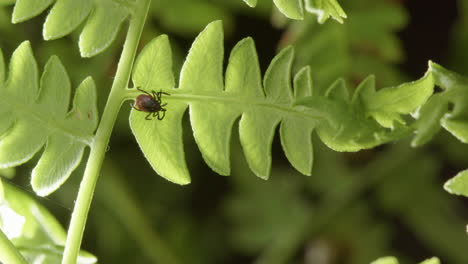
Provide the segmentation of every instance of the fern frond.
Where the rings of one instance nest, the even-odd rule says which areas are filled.
[[[322,24],[327,21],[330,17],[334,19],[340,23],[344,23],[343,19],[348,17],[336,0],[272,0],[280,12],[290,19],[300,20],[304,20],[304,10],[310,13],[317,15],[317,21]],[[257,3],[257,0],[242,0],[251,7],[255,7]]]
[[[23,256],[28,260],[28,263],[37,263],[60,264],[66,237],[66,233],[58,220],[44,207],[23,191],[4,180],[0,179],[0,199],[1,203],[0,210],[0,228],[5,231],[7,236],[20,251]],[[85,251],[80,251],[77,264],[91,264],[97,262],[97,258],[93,255]]]
[[[348,93],[343,81],[336,81],[324,95],[313,95],[309,68],[304,68],[295,75],[292,88],[291,81],[291,71],[294,55],[293,47],[284,48],[272,61],[262,81],[253,39],[247,38],[240,41],[231,52],[223,85],[223,35],[221,22],[213,22],[199,35],[193,44],[181,71],[179,88],[173,89],[175,83],[171,68],[172,63],[170,47],[166,36],[159,37],[145,47],[135,65],[133,76],[134,85],[149,92],[162,90],[172,95],[163,97],[163,103],[168,102],[165,120],[145,120],[145,112],[132,111],[130,118],[131,127],[142,150],[152,166],[160,175],[171,181],[184,185],[190,182],[183,150],[181,119],[188,106],[194,137],[206,163],[219,174],[226,175],[230,174],[229,145],[231,132],[235,121],[239,118],[239,137],[249,166],[256,175],[265,179],[269,176],[271,165],[271,145],[276,128],[279,124],[281,142],[287,158],[296,169],[306,175],[310,175],[312,166],[312,148],[311,133],[316,127],[320,137],[330,148],[340,151],[354,151],[375,146],[400,137],[410,131],[401,123],[386,129],[378,123],[388,124],[400,119],[399,114],[407,114],[424,102],[432,88],[429,74],[419,81],[396,88],[387,88],[375,93],[373,77],[366,80],[357,91],[352,100],[348,98]],[[375,102],[391,105],[388,112],[373,106]],[[136,96],[139,92],[133,90],[132,95]],[[377,121],[369,116],[378,116]],[[405,95],[406,90],[413,91]]]
[[[39,81],[39,73],[29,42],[23,42],[14,52],[11,59],[9,75],[7,81],[4,73],[5,67],[1,51],[0,54],[0,167],[14,167],[27,161],[46,144],[44,151],[32,173],[32,186],[36,193],[43,196],[49,194],[59,187],[68,177],[78,164],[81,159],[85,146],[90,144],[94,130],[97,124],[96,94],[94,82],[91,78],[87,78],[81,83],[76,92],[73,103],[73,108],[69,112],[70,88],[70,80],[63,66],[57,57],[51,57],[45,67],[41,78]]]
[[[113,41],[123,21],[128,17],[131,12],[132,2],[125,0],[82,0],[78,1],[72,0],[58,0],[53,4],[53,0],[17,0],[13,11],[12,22],[17,23],[28,20],[40,14],[51,5],[53,5],[46,19],[43,29],[43,36],[45,40],[50,40],[59,38],[69,34],[83,23],[84,27],[80,35],[79,44],[80,52],[83,57],[91,57],[105,50]]]

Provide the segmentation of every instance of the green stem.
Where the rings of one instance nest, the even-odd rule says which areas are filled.
[[[92,199],[95,187],[106,151],[113,127],[122,103],[129,80],[139,40],[146,18],[151,0],[139,0],[135,6],[135,11],[130,20],[128,31],[114,81],[110,93],[106,106],[103,113],[101,122],[91,145],[91,149],[88,161],[80,187],[72,215],[67,237],[62,264],[75,264],[79,252],[88,213]]]
[[[27,264],[27,262],[17,249],[8,238],[2,231],[0,228],[0,263],[17,264]]]

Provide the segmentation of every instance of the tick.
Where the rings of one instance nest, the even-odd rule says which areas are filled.
[[[166,108],[162,108],[168,104],[162,104],[161,98],[163,94],[166,95],[170,95],[170,94],[160,91],[159,92],[151,91],[151,94],[137,87],[136,89],[144,93],[137,96],[135,100],[135,103],[131,105],[135,110],[145,112],[149,114],[144,118],[147,120],[151,120],[150,116],[155,117],[159,120],[162,120],[165,116]]]

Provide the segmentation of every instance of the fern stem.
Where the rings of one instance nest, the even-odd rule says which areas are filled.
[[[27,264],[27,262],[17,249],[8,238],[2,231],[0,228],[0,263],[19,264]]]
[[[125,89],[128,85],[133,64],[137,48],[149,8],[150,0],[139,0],[135,6],[135,11],[130,20],[128,31],[114,81],[110,93],[103,115],[92,144],[90,153],[84,175],[78,193],[75,206],[72,214],[66,242],[62,264],[75,264],[79,252],[88,213],[96,184],[114,124],[125,94]]]

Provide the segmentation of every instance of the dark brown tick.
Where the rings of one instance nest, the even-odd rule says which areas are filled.
[[[135,103],[131,105],[135,110],[145,112],[149,114],[144,118],[147,120],[151,120],[150,116],[155,117],[159,120],[162,120],[165,116],[166,108],[162,108],[168,104],[162,104],[161,98],[163,94],[166,95],[170,95],[170,94],[160,91],[159,92],[151,91],[151,94],[137,87],[136,89],[144,93],[137,96],[135,100]]]

